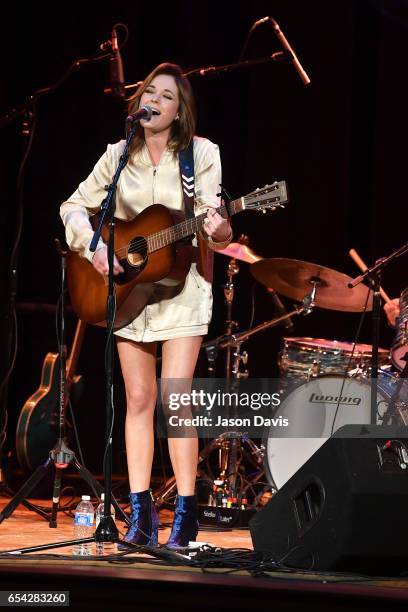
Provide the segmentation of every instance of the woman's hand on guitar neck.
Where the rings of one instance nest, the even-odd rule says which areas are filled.
[[[215,242],[223,242],[231,238],[231,234],[232,232],[229,220],[225,219],[214,209],[210,208],[207,212],[207,216],[204,220],[204,229],[207,235],[211,237]]]
[[[92,262],[93,267],[103,276],[107,276],[109,271],[108,264],[107,250],[107,246],[104,246],[96,251],[93,257]],[[115,254],[114,256],[113,269],[114,276],[125,271],[120,264]]]

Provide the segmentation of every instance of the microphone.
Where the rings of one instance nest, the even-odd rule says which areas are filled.
[[[271,18],[268,16],[266,16],[254,22],[254,23],[251,28],[251,30],[255,29],[255,28],[264,23],[268,22]]]
[[[121,98],[125,98],[125,84],[122,60],[118,45],[116,29],[117,28],[113,27],[111,37],[111,51],[109,68],[110,80],[111,93],[114,97]]]
[[[267,287],[267,290],[270,296],[278,314],[281,316],[287,314],[287,310],[286,310],[277,293],[271,288]],[[286,329],[290,332],[294,332],[294,325],[292,320],[293,319],[289,318],[281,323],[285,325]]]
[[[147,105],[144,105],[136,111],[127,116],[126,121],[131,122],[137,122],[143,119],[149,121],[153,115],[159,115],[160,113],[156,110]]]
[[[294,51],[283,33],[280,28],[277,22],[271,17],[269,17],[270,22],[282,46],[289,55],[291,61],[299,75],[304,85],[307,85],[311,83],[309,76],[303,68]]]

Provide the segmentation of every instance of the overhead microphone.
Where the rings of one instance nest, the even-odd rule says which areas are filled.
[[[122,60],[117,39],[116,27],[114,26],[112,30],[111,39],[111,53],[109,61],[110,62],[109,67],[110,81],[111,93],[114,97],[123,98],[125,97],[125,84]]]
[[[268,22],[271,18],[268,16],[266,16],[254,22],[254,23],[251,28],[251,30],[252,30],[262,24]]]
[[[271,17],[265,18],[258,21],[262,23],[267,20],[271,23],[272,27],[282,46],[288,54],[291,61],[299,75],[304,85],[308,85],[311,81],[308,75],[302,66],[293,49],[283,33],[280,28],[277,22]]]

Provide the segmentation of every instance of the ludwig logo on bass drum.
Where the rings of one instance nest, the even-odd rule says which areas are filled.
[[[334,404],[338,405],[342,404],[361,405],[362,397],[340,396],[323,395],[319,395],[312,393],[309,400],[309,403],[321,403]]]

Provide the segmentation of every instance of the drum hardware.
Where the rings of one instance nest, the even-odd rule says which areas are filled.
[[[264,258],[258,255],[247,246],[247,244],[243,244],[239,243],[231,243],[224,249],[217,252],[251,264],[263,259]],[[278,314],[285,314],[286,310],[275,290],[271,287],[266,287],[267,290]],[[295,329],[292,321],[289,318],[286,322],[285,326],[288,330],[289,334]]]
[[[364,272],[369,268],[367,266],[355,249],[350,249],[349,254],[350,256],[360,269],[363,273]],[[380,293],[385,302],[389,302],[392,300],[391,299],[381,286],[380,289]]]
[[[408,289],[406,289],[401,293],[400,300],[400,315],[398,318],[396,326],[396,334],[391,349],[391,360],[394,366],[399,370],[403,370],[405,366],[405,359],[408,349]],[[349,254],[350,256],[364,273],[369,268],[354,249],[350,249]],[[385,291],[380,287],[379,289],[381,297],[388,303],[392,300]]]
[[[231,245],[221,252],[231,257],[227,270],[228,280],[224,288],[224,293],[227,309],[226,333],[212,341],[203,345],[211,360],[209,367],[212,377],[214,373],[214,359],[219,349],[226,349],[226,378],[232,391],[234,387],[234,382],[248,377],[247,369],[241,370],[242,365],[246,366],[248,359],[248,353],[240,350],[244,341],[256,333],[290,320],[294,315],[309,314],[313,310],[320,283],[320,278],[311,279],[312,289],[302,298],[302,305],[297,307],[292,311],[256,326],[244,332],[234,333],[235,323],[232,319],[232,308],[234,296],[234,289],[233,278],[239,271],[237,258],[249,262],[262,260],[247,245],[247,240],[246,236],[241,236],[240,241]],[[257,457],[263,456],[263,450],[255,445],[255,443],[246,436],[234,431],[230,431],[225,433],[212,442],[210,446],[219,448],[219,474],[216,478],[227,482],[228,493],[230,497],[237,497],[237,482],[239,475],[239,456],[248,448],[251,454],[255,453]],[[263,477],[264,471],[262,466],[246,486],[251,487]],[[231,368],[231,353],[233,357]]]
[[[405,289],[400,296],[400,316],[397,321],[397,332],[391,348],[391,361],[396,368],[403,371],[401,377],[406,379],[407,371],[406,373],[408,342],[407,325],[408,313],[407,302],[408,294]],[[398,402],[403,380],[397,385],[383,421],[387,424],[396,419],[398,410],[399,417],[402,421],[404,425],[408,425],[407,414],[407,407],[405,402]],[[351,249],[348,254],[355,262],[362,272],[366,272],[368,267],[358,254],[355,249]],[[385,291],[379,285],[379,292],[384,301],[388,303],[392,300]]]
[[[246,361],[245,353],[241,354],[241,345],[251,336],[261,331],[280,324],[296,315],[306,314],[310,314],[314,307],[319,285],[319,282],[314,280],[312,290],[302,299],[302,305],[287,313],[276,318],[258,325],[246,331],[218,338],[218,348],[225,348],[229,347],[234,348],[234,354],[237,358],[234,362],[233,371],[234,379],[246,378],[246,374],[239,372],[239,366],[242,361]],[[227,432],[229,446],[228,451],[228,468],[227,472],[228,488],[231,496],[236,498],[236,484],[238,473],[237,459],[238,453],[243,442],[249,445],[249,438],[246,436],[238,436],[236,432]],[[264,473],[263,468],[252,478],[248,485],[249,487],[259,481]],[[257,447],[257,455],[263,454],[263,450]],[[251,441],[250,447],[252,451],[254,443]]]
[[[248,355],[247,351],[240,352],[241,347],[240,346],[235,349],[233,354],[233,358],[232,373],[234,378],[241,379],[247,379],[249,375],[248,369],[244,369],[243,371],[240,371],[240,366],[248,364]]]
[[[382,270],[394,259],[408,252],[408,242],[401,247],[386,257],[378,259],[372,268],[367,268],[363,273],[348,283],[348,287],[353,291],[360,286],[362,282],[368,280],[373,292],[372,336],[372,343],[373,347],[372,351],[371,370],[371,423],[376,423],[378,383],[378,353],[381,311],[380,292],[381,291],[380,278]]]
[[[247,378],[248,370],[241,371],[241,366],[247,364],[249,354],[245,351],[241,352],[241,344],[221,344],[226,340],[230,339],[237,324],[232,318],[232,308],[235,295],[234,276],[239,273],[239,266],[237,260],[245,261],[251,263],[260,259],[247,245],[249,239],[243,234],[237,243],[232,243],[219,252],[231,257],[227,268],[227,281],[224,287],[224,295],[226,306],[226,326],[225,333],[214,339],[203,343],[202,347],[206,352],[208,375],[213,378],[216,374],[216,362],[220,348],[226,348],[225,363],[226,379],[231,383],[231,371],[234,380]],[[239,466],[239,455],[246,452],[245,445],[249,450],[248,457],[258,457],[257,463],[260,468],[259,476],[255,475],[251,482],[255,481],[258,476],[259,480],[264,474],[261,457],[262,452],[253,441],[237,432],[227,432],[214,439],[199,452],[197,471],[198,479],[203,480],[212,485],[215,480],[220,479],[228,482],[232,497],[232,490],[236,490],[236,483]],[[155,506],[159,507],[166,503],[168,498],[174,496],[176,491],[176,483],[174,475],[168,479],[158,490],[154,492]],[[214,451],[218,451],[218,459],[217,464],[218,474],[216,478],[212,473],[208,461],[209,457]],[[205,468],[200,465],[205,461]],[[232,441],[230,438],[233,433]]]
[[[233,280],[233,277],[239,273],[239,266],[235,258],[231,258],[227,270],[227,274],[228,280],[224,287],[224,295],[227,308],[226,329],[226,335],[229,337],[237,326],[237,322],[232,320],[232,308],[235,292]],[[231,371],[230,365],[231,359],[231,348],[227,347],[225,359],[225,368],[227,381],[229,380]],[[239,368],[239,357],[234,354],[234,365]]]
[[[318,376],[302,382],[286,396],[274,416],[287,415],[292,425],[292,433],[281,429],[263,441],[265,448],[265,469],[270,483],[278,489],[310,458],[329,436],[344,423],[371,423],[371,387],[366,378],[345,377],[338,371],[328,376],[320,376],[321,354],[330,357],[330,349],[338,348],[333,354],[338,357],[340,348],[352,355],[352,344],[320,340],[318,359],[313,353],[306,369],[302,363],[302,374],[314,375],[319,367]],[[295,260],[277,259],[267,259],[254,263],[251,267],[252,275],[265,285],[273,285],[277,292],[298,301],[312,284],[312,290],[302,304],[306,308],[309,300],[312,306],[348,312],[358,312],[373,309],[373,291],[367,287],[359,286],[350,291],[348,284],[353,280],[341,273],[318,265]],[[372,349],[366,345],[358,345],[353,349],[358,351],[353,365],[361,369],[369,357],[372,365]],[[375,422],[383,416],[389,397],[381,390],[378,395],[382,399],[378,417],[376,405]],[[383,350],[379,353],[384,359],[387,352]],[[307,339],[311,345],[314,339]],[[363,391],[363,397],[357,395]],[[363,408],[357,408],[361,402]],[[345,353],[340,353],[342,360]],[[305,353],[310,357],[308,349]],[[305,410],[306,405],[311,409]],[[301,445],[298,438],[302,439]]]
[[[326,309],[348,312],[360,312],[372,309],[372,291],[367,299],[368,286],[360,285],[351,290],[347,286],[353,280],[343,273],[312,263],[295,260],[279,258],[272,258],[259,261],[251,265],[251,273],[258,281],[267,286],[272,286],[276,292],[296,301],[304,300],[304,295],[310,291],[310,285],[319,290],[315,300],[315,306]]]
[[[391,349],[391,359],[396,368],[400,370],[405,370],[408,352],[408,287],[401,292],[399,303],[400,309],[400,313],[396,323],[396,334]]]
[[[229,432],[220,439],[222,440],[219,457],[219,478],[227,483],[229,498],[237,498],[237,482],[242,454],[244,450],[243,443],[248,443],[248,438],[241,438],[237,432]],[[225,360],[225,369],[227,384],[227,388],[233,388],[235,384],[231,383],[231,371],[234,381],[248,378],[248,369],[241,370],[241,365],[247,366],[249,354],[245,351],[241,353],[241,343],[231,343],[227,341],[224,345],[221,341],[218,346],[226,349]],[[233,337],[233,332],[237,326],[236,322],[232,321],[232,309],[234,297],[234,291],[233,276],[240,272],[236,257],[231,257],[227,270],[228,280],[224,288],[224,293],[227,311],[226,328],[225,338],[229,339]],[[250,259],[257,257],[248,247],[248,237],[242,234],[237,244],[230,252],[235,252]],[[231,369],[231,351],[233,347],[233,361]],[[264,472],[261,465],[260,471],[262,476]]]
[[[387,409],[383,418],[383,424],[388,425],[395,424],[397,418],[402,420],[403,424],[407,426],[406,419],[408,404],[403,397],[401,398],[403,387],[406,392],[408,389],[408,356],[406,353],[405,358],[405,364],[403,369],[399,376],[394,379],[397,381]]]

